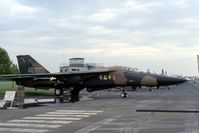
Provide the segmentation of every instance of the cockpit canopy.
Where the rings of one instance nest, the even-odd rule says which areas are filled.
[[[144,72],[142,71],[141,71],[137,68],[127,67],[123,67],[122,69],[127,72]]]

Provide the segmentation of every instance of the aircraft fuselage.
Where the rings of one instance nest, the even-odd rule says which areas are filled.
[[[93,88],[93,90],[102,89],[102,88],[106,89],[121,86],[121,87],[128,86],[132,86],[136,87],[141,86],[154,87],[161,86],[165,86],[177,84],[185,82],[187,80],[180,78],[176,78],[163,75],[159,75],[155,74],[147,73],[142,72],[130,71],[123,69],[123,67],[111,67],[110,69],[115,71],[107,73],[99,74],[96,75],[89,78],[87,75],[83,76],[78,75],[67,77],[62,77],[61,79],[55,80],[49,80],[49,78],[31,78],[17,81],[15,82],[19,85],[38,88],[53,88],[57,87],[64,88],[74,87],[87,88]]]

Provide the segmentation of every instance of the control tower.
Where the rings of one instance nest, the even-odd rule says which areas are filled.
[[[84,60],[86,59],[82,58],[70,58],[69,61],[69,67],[84,67]]]
[[[87,71],[100,68],[105,66],[103,64],[89,63],[85,63],[85,59],[83,58],[69,58],[69,64],[67,65],[62,65],[60,68],[60,72],[77,72],[82,71],[80,72]]]

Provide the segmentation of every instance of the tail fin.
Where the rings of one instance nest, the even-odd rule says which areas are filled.
[[[198,67],[198,74],[199,72],[199,55],[197,55],[197,59]]]
[[[46,69],[39,63],[29,55],[18,55],[17,57],[19,68],[21,74],[29,74],[44,73],[48,73],[50,72]]]

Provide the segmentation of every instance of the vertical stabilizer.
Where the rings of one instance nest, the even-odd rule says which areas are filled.
[[[29,55],[18,55],[17,57],[19,69],[21,74],[29,74],[44,73],[48,73],[50,72],[46,69],[39,63]]]

